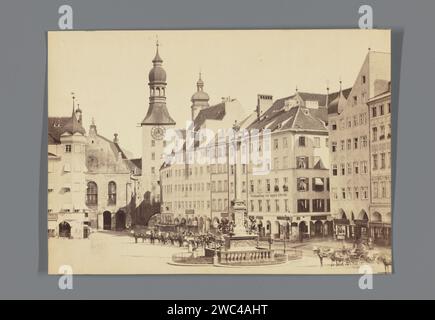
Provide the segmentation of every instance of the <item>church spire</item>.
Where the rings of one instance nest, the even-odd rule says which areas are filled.
[[[75,96],[74,92],[71,92],[72,98],[72,115],[74,115],[75,111]]]
[[[197,82],[197,91],[203,91],[203,89],[204,83],[202,79],[202,74],[200,70],[199,74],[199,78]]]
[[[157,38],[156,43],[156,53],[154,59],[152,61],[154,66],[160,65],[164,62],[163,61],[159,54],[159,42]]]

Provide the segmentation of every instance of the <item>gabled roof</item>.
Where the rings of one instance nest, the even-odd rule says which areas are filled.
[[[328,114],[338,113],[339,97],[339,95],[340,91],[332,93],[331,93],[328,98],[329,102],[328,110]],[[353,88],[348,88],[343,90],[342,91],[342,96],[346,99],[347,99],[352,89]]]
[[[276,100],[269,109],[265,111],[263,115],[248,126],[248,129],[256,129],[260,130],[265,129],[270,129],[271,131],[292,129],[297,130],[319,130],[324,131],[328,129],[324,126],[327,121],[327,108],[323,106],[326,102],[326,95],[312,93],[298,92],[297,94]],[[318,101],[319,107],[317,108],[308,108],[299,105],[288,108],[286,106],[286,100],[299,98],[305,101]]]
[[[122,149],[119,145],[119,144],[101,135],[97,134],[97,137],[100,138],[108,143],[111,149],[115,156],[117,156],[120,152],[122,160],[123,159],[127,159],[127,157]]]
[[[225,103],[223,102],[218,104],[201,110],[198,114],[194,121],[195,130],[197,130],[203,125],[206,120],[222,120],[224,117],[226,113],[225,107]]]

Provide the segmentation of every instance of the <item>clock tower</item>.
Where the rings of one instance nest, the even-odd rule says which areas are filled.
[[[159,54],[159,45],[157,41],[156,48],[156,53],[154,59],[152,60],[153,66],[148,75],[149,81],[149,103],[148,110],[145,117],[141,123],[142,131],[142,179],[140,188],[146,209],[143,214],[148,217],[157,212],[158,212],[160,200],[160,179],[159,172],[160,168],[163,163],[164,137],[166,129],[170,127],[174,127],[176,123],[170,115],[166,105],[166,73],[162,66],[163,61]]]

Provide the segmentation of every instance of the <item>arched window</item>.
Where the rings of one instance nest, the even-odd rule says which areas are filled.
[[[98,188],[96,183],[92,181],[89,181],[87,185],[86,204],[89,205],[97,205],[98,203]]]
[[[108,183],[108,204],[111,205],[115,205],[116,203],[116,183],[112,181]]]

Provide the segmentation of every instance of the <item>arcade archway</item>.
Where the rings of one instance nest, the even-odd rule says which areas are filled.
[[[120,210],[116,213],[115,218],[115,226],[116,230],[120,230],[120,231],[125,229],[126,223],[126,214],[124,211]]]
[[[69,223],[65,221],[64,221],[59,224],[59,237],[63,237],[70,238],[71,234],[71,227]]]
[[[112,222],[111,212],[107,211],[104,211],[103,214],[103,229],[106,230],[111,230]]]

